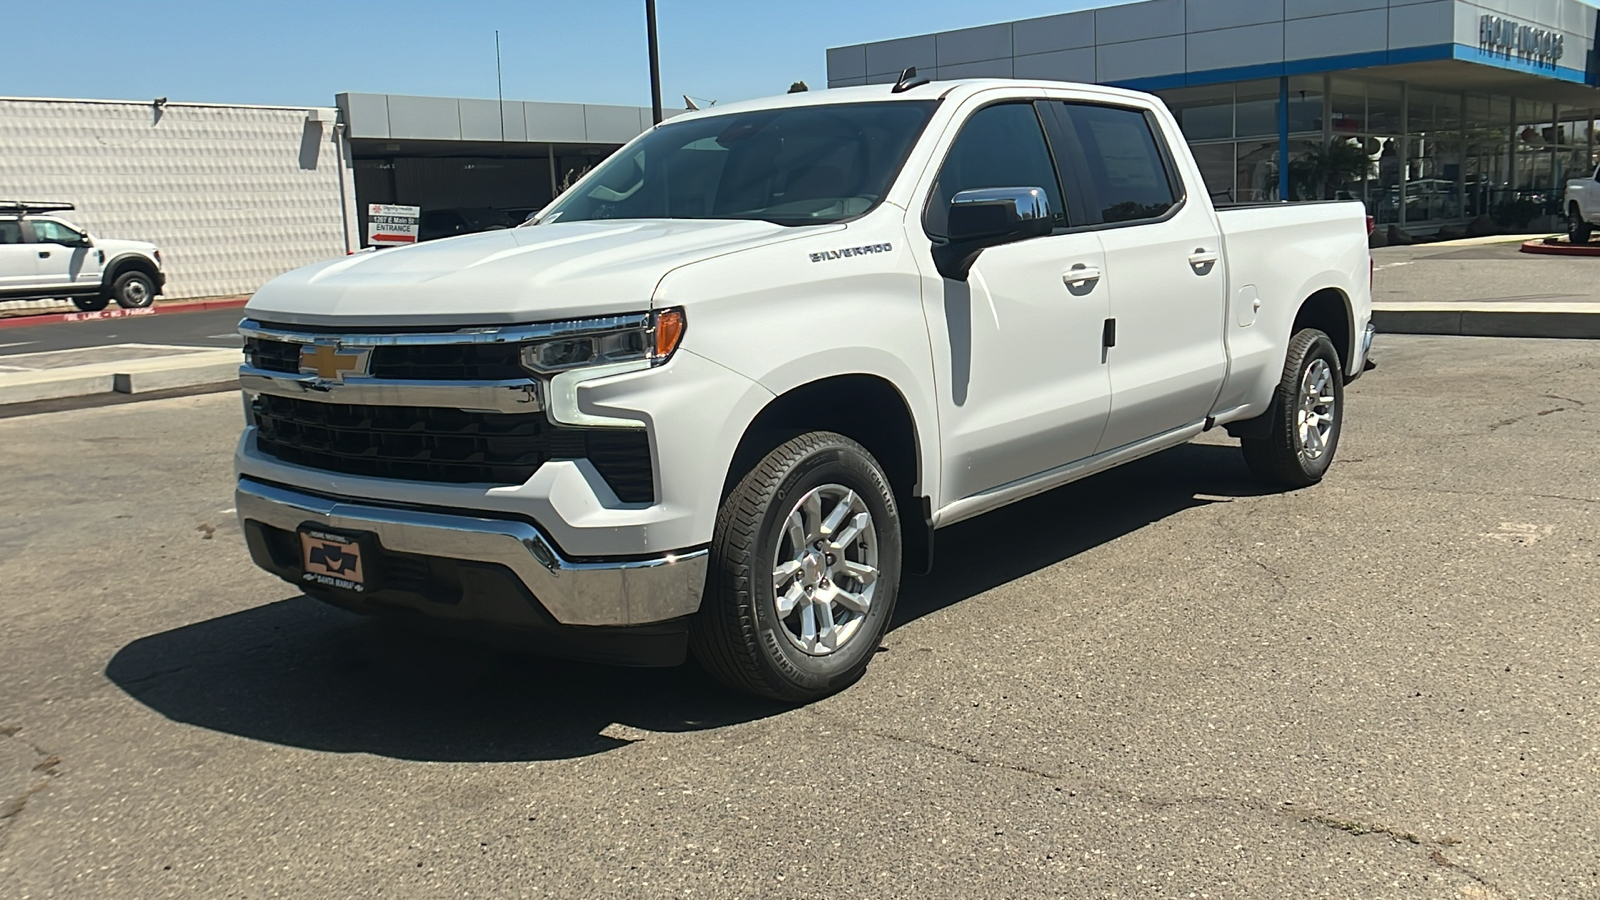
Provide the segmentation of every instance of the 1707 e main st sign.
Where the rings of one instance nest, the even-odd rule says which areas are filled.
[[[1485,14],[1480,17],[1480,47],[1527,61],[1555,66],[1563,54],[1564,36],[1559,32],[1520,23],[1500,16]]]

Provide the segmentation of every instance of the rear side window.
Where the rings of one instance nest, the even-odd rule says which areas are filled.
[[[16,220],[0,220],[0,244],[22,244],[22,237],[20,223]]]
[[[1082,104],[1063,104],[1064,125],[1072,129],[1081,147],[1088,170],[1085,188],[1103,223],[1119,223],[1159,218],[1177,204],[1178,196],[1165,158],[1145,114],[1140,110]]]
[[[1045,190],[1057,228],[1066,226],[1066,211],[1056,171],[1034,105],[1024,102],[998,104],[981,109],[963,124],[944,161],[925,212],[925,229],[930,236],[942,237],[948,233],[948,216],[950,200],[961,191],[983,188],[1034,187]]]

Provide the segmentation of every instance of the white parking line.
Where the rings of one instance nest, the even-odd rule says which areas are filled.
[[[0,348],[4,348],[24,346],[36,343],[36,341],[23,341],[21,342],[0,343]]]

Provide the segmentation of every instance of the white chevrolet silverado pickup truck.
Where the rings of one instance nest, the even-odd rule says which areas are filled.
[[[931,567],[935,530],[1226,426],[1257,476],[1289,488],[1321,480],[1339,443],[1345,384],[1362,372],[1370,342],[1370,264],[1362,205],[1338,202],[1214,210],[1173,116],[1151,95],[1095,86],[1006,80],[933,83],[898,84],[796,94],[683,115],[636,138],[523,227],[342,258],[283,275],[259,290],[246,309],[245,429],[237,450],[237,508],[255,563],[323,601],[564,655],[638,665],[678,665],[688,652],[732,687],[797,702],[822,696],[859,678],[887,630],[903,574]]]

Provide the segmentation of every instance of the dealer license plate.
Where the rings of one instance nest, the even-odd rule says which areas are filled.
[[[360,540],[356,537],[303,528],[299,533],[302,546],[303,580],[309,583],[359,592],[365,591],[364,555]]]

